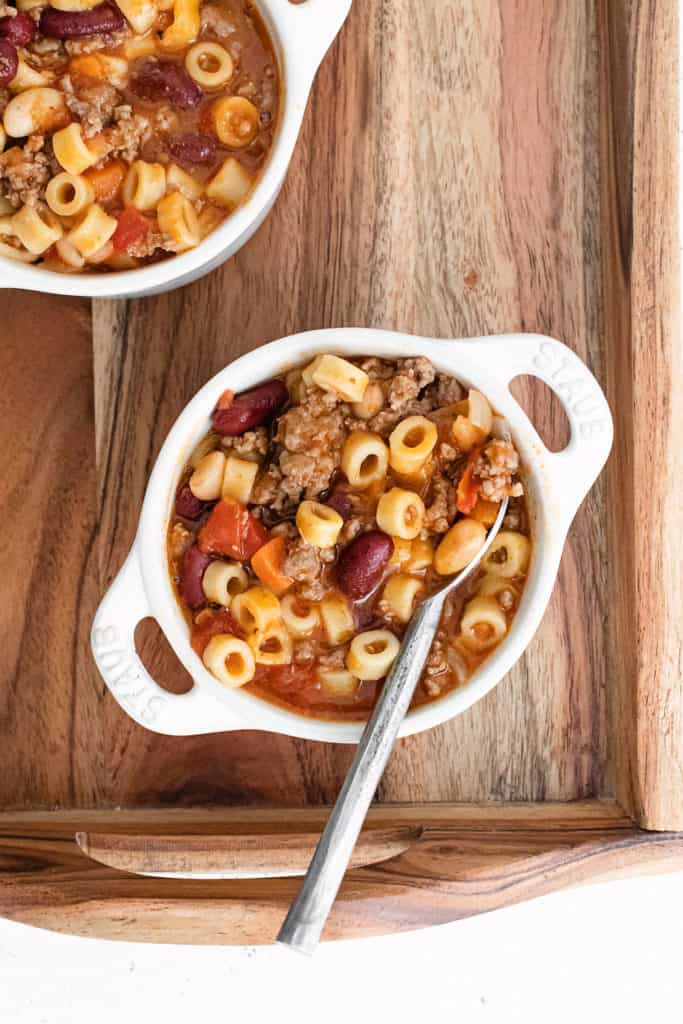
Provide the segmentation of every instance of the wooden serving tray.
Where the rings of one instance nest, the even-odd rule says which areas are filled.
[[[4,298],[0,443],[4,489],[0,570],[4,584],[0,695],[0,915],[66,932],[157,941],[251,943],[272,941],[352,756],[351,749],[250,732],[177,739],[146,733],[125,716],[106,693],[89,654],[88,633],[95,606],[131,545],[148,474],[168,428],[196,389],[235,355],[302,328],[367,325],[447,337],[525,330],[555,335],[585,358],[607,388],[616,421],[616,451],[572,527],[555,593],[540,632],[515,670],[479,705],[439,729],[399,742],[328,926],[327,937],[382,933],[450,920],[579,882],[683,866],[682,532],[683,430],[675,399],[682,379],[678,313],[676,0],[461,0],[359,0],[319,76],[285,190],[268,221],[236,258],[212,276],[169,295],[129,302],[93,302],[9,293]],[[171,689],[188,685],[152,626],[140,638],[142,656]],[[562,427],[548,391],[524,382],[519,392],[545,437],[558,441]]]

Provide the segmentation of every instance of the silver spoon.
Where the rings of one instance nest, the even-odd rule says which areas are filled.
[[[277,942],[309,955],[314,952],[344,875],[373,797],[395,742],[398,732],[409,706],[439,623],[446,598],[469,577],[479,564],[499,531],[508,506],[508,497],[501,502],[496,519],[479,551],[463,570],[421,604],[410,621],[396,659],[385,683],[378,701],[361,737],[354,759],[312,858],[299,893],[292,904],[277,937]]]

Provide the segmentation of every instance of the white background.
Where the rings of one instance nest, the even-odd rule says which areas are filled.
[[[247,948],[158,946],[68,938],[0,920],[0,1021],[4,1024],[77,1024],[89,1018],[97,1024],[135,1024],[148,1021],[170,1024],[293,1022],[297,1024],[437,1024],[483,1022],[490,1024],[592,1024],[643,1020],[680,1022],[683,1018],[683,873],[574,889],[486,915],[407,935],[322,945],[312,960],[278,947]]]

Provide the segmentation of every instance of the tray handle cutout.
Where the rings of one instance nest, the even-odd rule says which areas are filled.
[[[194,735],[240,728],[242,724],[229,714],[226,707],[194,685],[187,693],[175,694],[160,687],[147,670],[138,655],[135,645],[135,629],[141,620],[151,615],[139,566],[136,547],[134,546],[99,606],[91,631],[91,647],[99,670],[111,693],[123,709],[140,725],[147,729],[169,735]]]
[[[192,879],[223,879],[297,877],[304,875],[320,837],[318,832],[217,835],[174,835],[77,832],[76,842],[83,853],[95,861],[118,870],[147,876]],[[387,861],[404,853],[421,840],[422,827],[405,826],[385,829],[367,829],[362,833],[354,850],[350,866],[357,868]]]

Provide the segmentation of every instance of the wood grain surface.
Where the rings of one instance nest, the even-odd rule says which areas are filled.
[[[267,223],[235,259],[206,279],[168,295],[131,302],[95,302],[94,337],[98,463],[104,493],[100,553],[103,587],[119,567],[131,542],[150,467],[171,423],[198,387],[238,354],[293,331],[324,326],[367,325],[447,337],[520,330],[549,332],[568,343],[604,378],[598,169],[599,151],[597,28],[592,4],[428,1],[421,4],[367,0],[358,4],[320,72],[285,189]],[[400,743],[378,793],[381,800],[572,799],[605,790],[607,652],[604,639],[606,580],[605,489],[600,482],[578,516],[544,626],[527,654],[498,690],[457,721]],[[249,733],[177,740],[146,734],[107,701],[106,797],[116,803],[270,802],[303,804],[333,800],[350,760],[350,750]],[[552,405],[543,393],[529,396],[534,416],[553,434]],[[148,645],[145,654],[169,680],[174,673]]]
[[[358,937],[412,929],[465,917],[551,892],[568,885],[683,867],[683,837],[639,830],[613,802],[581,801],[569,804],[503,805],[416,805],[372,808],[364,835],[403,831],[418,818],[423,824],[420,835],[398,856],[351,870],[346,877],[323,937],[327,939]],[[22,814],[0,816],[0,914],[11,919],[74,934],[139,941],[246,944],[272,942],[301,880],[291,877],[199,881],[150,878],[117,871],[87,857],[76,844],[74,833],[116,829],[121,837],[120,850],[125,850],[131,836],[143,834],[168,837],[195,830],[215,836],[235,836],[253,842],[277,831],[289,841],[321,828],[326,812],[323,808],[301,808],[284,815],[278,810],[167,811]]]
[[[167,295],[132,302],[93,302],[91,343],[86,305],[78,301],[3,293],[3,388],[0,427],[5,533],[0,550],[0,569],[13,597],[0,611],[9,641],[0,652],[0,718],[3,733],[0,808],[321,805],[334,799],[353,752],[349,749],[248,732],[187,739],[162,738],[138,728],[108,697],[90,659],[87,637],[94,608],[132,543],[147,477],[169,426],[199,386],[238,354],[293,331],[325,326],[366,325],[447,337],[519,330],[552,333],[575,349],[607,386],[617,420],[616,457],[576,517],[545,623],[523,659],[492,694],[454,722],[399,743],[378,794],[379,801],[552,801],[615,793],[645,826],[683,829],[680,550],[675,525],[681,509],[680,422],[676,433],[675,384],[682,374],[676,336],[673,164],[676,43],[674,1],[443,0],[365,0],[358,2],[318,76],[286,187],[266,224],[237,257],[202,281]],[[560,438],[562,426],[546,393],[524,383],[521,395],[544,435]],[[142,655],[169,687],[181,685],[153,631],[145,632]]]
[[[100,589],[94,549],[97,535],[96,474],[94,451],[91,327],[88,302],[4,291],[2,297],[0,420],[0,513],[3,525],[0,553],[0,808],[43,806],[87,806],[100,800],[104,752],[101,709],[104,687],[93,666],[89,650],[90,622]]]
[[[294,877],[305,874],[320,837],[320,830],[287,834],[280,831],[253,833],[224,834],[213,831],[194,834],[177,833],[161,835],[144,831],[147,821],[141,820],[131,835],[101,831],[78,832],[75,837],[79,847],[88,857],[110,867],[144,875],[172,875],[184,878],[214,877],[228,879],[241,878]],[[399,856],[420,840],[423,826],[405,825],[387,829],[366,829],[358,839],[351,856],[350,868],[382,862]]]

